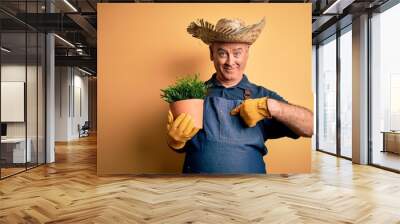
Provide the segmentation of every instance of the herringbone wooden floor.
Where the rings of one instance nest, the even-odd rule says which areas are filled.
[[[372,167],[353,165],[349,161],[313,151],[313,173],[291,175],[284,177],[278,175],[213,177],[197,176],[182,177],[178,176],[132,176],[100,177],[96,176],[96,142],[94,137],[79,141],[57,145],[56,163],[40,167],[7,179],[0,181],[0,223],[214,223],[374,223],[400,223],[400,175]]]

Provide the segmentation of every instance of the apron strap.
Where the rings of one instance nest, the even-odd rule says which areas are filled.
[[[251,99],[251,93],[250,89],[245,89],[244,92],[244,97],[243,95],[244,100],[249,99]]]

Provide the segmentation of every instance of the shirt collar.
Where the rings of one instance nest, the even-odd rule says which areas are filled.
[[[246,75],[244,73],[241,81],[236,85],[228,88],[235,88],[248,89],[250,87],[250,83]],[[206,84],[211,85],[211,87],[217,87],[217,86],[225,88],[218,80],[216,77],[216,73],[214,73],[211,78],[207,81],[206,80]]]

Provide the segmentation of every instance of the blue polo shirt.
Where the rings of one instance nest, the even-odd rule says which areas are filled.
[[[246,88],[250,94],[250,98],[259,98],[266,97],[270,98],[287,103],[289,103],[286,100],[275,92],[254,84],[249,81],[246,75],[244,75],[241,81],[236,85],[232,87],[226,88],[217,80],[215,72],[210,79],[205,83],[209,86],[207,95],[210,96],[220,97],[231,100],[243,100]],[[266,119],[262,120],[263,131],[264,141],[268,139],[274,139],[284,137],[289,137],[295,139],[299,138],[299,136],[282,123],[273,118],[271,119]]]

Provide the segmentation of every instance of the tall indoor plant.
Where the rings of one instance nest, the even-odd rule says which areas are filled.
[[[199,128],[202,128],[203,118],[203,111],[204,99],[206,95],[208,86],[202,81],[198,79],[198,73],[193,76],[188,76],[183,78],[179,78],[174,85],[169,86],[165,89],[160,90],[162,91],[161,97],[170,104],[170,109],[174,117],[175,118],[182,113],[186,113],[191,115],[194,120],[194,125]]]

